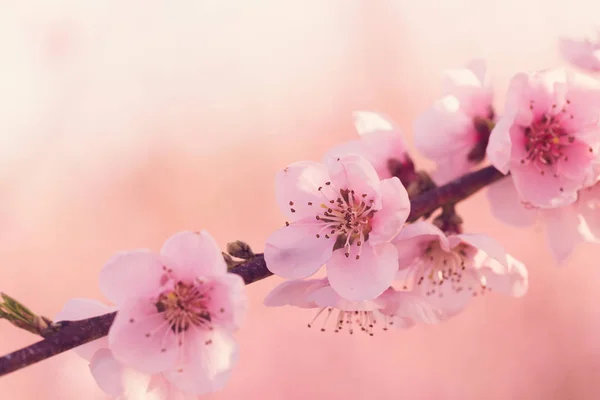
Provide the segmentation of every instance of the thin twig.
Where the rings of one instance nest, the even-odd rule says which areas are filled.
[[[59,331],[48,335],[45,339],[0,358],[0,376],[5,375],[107,335],[116,313],[111,313],[100,316],[78,321],[60,323]],[[411,201],[411,211],[407,221],[413,222],[425,215],[429,214],[445,204],[456,203],[465,199],[484,187],[500,179],[504,176],[493,167],[487,167],[465,175],[441,187],[427,191]],[[235,267],[230,271],[241,276],[246,284],[254,283],[273,274],[268,270],[262,254],[257,253],[255,257]]]

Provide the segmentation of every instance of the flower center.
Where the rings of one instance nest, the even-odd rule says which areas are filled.
[[[317,188],[323,197],[323,203],[317,204],[308,201],[308,205],[317,207],[316,219],[322,224],[322,228],[315,237],[329,239],[336,236],[336,241],[334,245],[334,250],[345,248],[345,256],[349,258],[351,246],[355,245],[357,249],[356,259],[360,259],[360,250],[363,243],[367,241],[371,230],[371,221],[376,211],[372,209],[374,199],[367,199],[368,195],[364,193],[359,195],[353,189],[336,189],[332,187],[331,182],[325,182],[324,186]],[[294,203],[290,200],[289,205],[293,208]]]
[[[565,149],[576,140],[576,137],[566,132],[562,125],[563,121],[567,118],[572,119],[575,117],[567,111],[571,101],[567,100],[565,106],[559,111],[556,110],[556,104],[552,105],[552,111],[544,114],[529,126],[524,128],[523,133],[525,137],[525,144],[526,156],[521,159],[521,164],[533,164],[540,169],[540,173],[544,176],[545,172],[544,167],[556,165],[560,161],[567,162],[569,157],[565,153]],[[530,101],[530,109],[533,109],[534,101]]]
[[[180,333],[186,331],[191,326],[195,326],[210,330],[213,329],[211,324],[212,318],[208,306],[210,299],[209,293],[213,286],[205,285],[200,281],[196,284],[187,284],[180,281],[176,283],[175,288],[160,295],[156,304],[157,311],[164,313],[164,316],[175,333]]]
[[[382,330],[387,331],[388,329],[388,325],[393,325],[392,316],[388,316],[376,311],[350,311],[337,309],[337,317],[334,324],[334,332],[337,333],[347,328],[349,334],[353,334],[356,327],[360,328],[361,331],[366,333],[370,336],[374,336],[373,330],[377,324],[383,325]],[[325,332],[326,330],[325,326],[334,312],[334,307],[325,307],[320,309],[314,318],[308,325],[310,329],[317,319],[327,310],[327,313],[320,328],[321,332]]]
[[[432,241],[427,246],[415,270],[415,281],[418,286],[424,286],[426,290],[425,295],[429,296],[436,295],[443,298],[443,289],[451,290],[457,293],[467,290],[472,292],[473,296],[480,294],[484,294],[486,290],[490,290],[486,285],[486,280],[484,276],[478,277],[473,266],[473,257],[468,253],[472,252],[468,245],[460,244],[452,249],[448,252],[442,249],[438,241]]]

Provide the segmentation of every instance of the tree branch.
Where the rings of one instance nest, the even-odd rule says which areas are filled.
[[[45,339],[0,358],[0,376],[10,373],[107,335],[116,313],[112,313],[79,321],[67,321],[58,323],[58,332],[48,334]],[[412,222],[448,203],[456,203],[467,198],[482,188],[501,179],[504,175],[491,166],[465,175],[443,186],[428,191],[418,196],[411,201],[411,211],[407,221]],[[255,257],[233,268],[231,272],[241,275],[246,285],[273,275],[268,269],[264,260],[263,254],[257,254]]]

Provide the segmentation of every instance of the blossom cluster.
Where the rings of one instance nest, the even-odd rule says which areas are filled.
[[[157,399],[182,400],[218,390],[224,387],[238,358],[238,348],[233,334],[241,324],[247,307],[243,279],[237,275],[229,273],[221,252],[215,241],[206,231],[177,233],[166,241],[159,254],[144,250],[120,253],[107,263],[100,275],[100,287],[103,293],[116,306],[109,306],[87,299],[74,299],[69,301],[55,320],[79,320],[118,310],[107,337],[92,342],[75,349],[80,356],[90,361],[90,369],[100,388],[108,395],[124,399]]]
[[[494,106],[494,92],[483,60],[474,60],[465,67],[446,72],[441,96],[414,121],[415,147],[438,166],[431,176],[415,169],[398,126],[379,113],[364,111],[354,113],[358,138],[329,150],[320,162],[306,161],[291,163],[275,176],[275,198],[287,222],[267,238],[263,258],[270,272],[287,279],[271,291],[263,303],[270,307],[288,306],[318,309],[309,327],[317,325],[321,331],[363,332],[373,337],[376,330],[439,323],[465,310],[471,299],[493,291],[516,297],[524,296],[528,288],[528,270],[493,238],[480,233],[465,233],[453,204],[445,204],[434,220],[410,218],[411,199],[465,174],[486,160],[506,177],[489,186],[488,196],[493,214],[505,222],[521,226],[540,221],[545,225],[551,251],[559,262],[564,261],[579,242],[600,243],[600,81],[562,68],[515,75],[509,84],[503,109]],[[100,273],[100,289],[113,306],[86,299],[70,300],[55,320],[78,320],[117,311],[108,336],[77,348],[78,354],[90,362],[90,370],[103,392],[117,399],[189,399],[224,388],[239,357],[234,334],[241,324],[247,307],[243,279],[232,272],[214,239],[206,232],[185,232],[169,237],[159,253],[143,250],[120,253],[108,262]],[[561,50],[571,62],[595,71],[589,44],[562,41]]]

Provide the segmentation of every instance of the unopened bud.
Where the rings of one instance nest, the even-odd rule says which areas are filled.
[[[255,255],[248,244],[244,242],[237,240],[239,241],[232,242],[227,244],[227,252],[232,256],[240,259],[247,260],[252,259]]]

